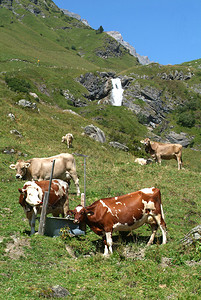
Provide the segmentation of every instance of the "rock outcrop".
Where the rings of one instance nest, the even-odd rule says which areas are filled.
[[[87,126],[84,129],[84,134],[89,136],[91,138],[99,142],[104,143],[106,142],[106,138],[104,133],[101,129],[97,127],[92,124]]]
[[[137,53],[134,47],[129,44],[128,42],[124,41],[122,36],[120,32],[116,31],[107,31],[106,33],[111,36],[122,45],[127,49],[129,50],[130,54],[134,56],[135,57],[137,57],[140,64],[145,65],[150,64],[151,62],[147,56],[143,56]]]

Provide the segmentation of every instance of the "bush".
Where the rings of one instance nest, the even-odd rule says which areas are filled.
[[[76,48],[73,44],[71,47],[72,50],[76,50]]]
[[[31,85],[24,79],[22,79],[14,77],[6,77],[5,80],[10,89],[16,92],[19,92],[28,93],[30,88],[31,88]]]
[[[191,112],[184,112],[180,114],[178,118],[177,123],[178,124],[182,126],[191,128],[192,127],[195,125],[195,117],[193,113]]]

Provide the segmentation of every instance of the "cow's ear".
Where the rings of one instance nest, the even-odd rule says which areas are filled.
[[[14,170],[15,169],[15,165],[13,164],[12,163],[9,167],[9,168]]]
[[[72,215],[70,216],[74,215],[74,214],[73,210],[68,210],[67,213],[67,215]]]
[[[155,151],[157,147],[157,144],[156,143],[151,141],[150,144],[150,145],[153,151],[154,150]]]
[[[87,216],[91,216],[95,214],[93,213],[95,212],[89,211],[87,212]]]
[[[23,192],[21,188],[18,188],[18,190],[22,195],[23,193]]]
[[[25,163],[24,166],[25,168],[29,168],[30,164],[31,163]]]

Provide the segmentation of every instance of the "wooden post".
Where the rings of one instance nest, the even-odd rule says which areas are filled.
[[[86,157],[89,157],[86,155],[77,153],[73,153],[73,155],[84,157],[84,198],[86,202]]]
[[[83,192],[81,195],[81,204],[84,208],[86,205],[85,199],[85,195]],[[80,229],[86,232],[86,223],[84,222],[82,223],[80,223]]]
[[[85,195],[83,192],[81,195],[81,204],[84,208],[86,206],[86,202]]]
[[[52,180],[54,168],[55,160],[54,158],[52,165],[52,169],[50,178],[49,183],[48,193],[46,190],[43,200],[42,210],[41,212],[40,221],[39,225],[38,234],[43,235],[44,235],[46,219],[47,208],[49,199],[49,195],[50,193]]]

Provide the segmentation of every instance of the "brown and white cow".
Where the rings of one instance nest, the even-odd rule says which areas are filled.
[[[23,208],[25,212],[27,218],[31,227],[31,234],[35,234],[35,221],[37,214],[40,214],[42,209],[44,195],[47,190],[48,192],[49,186],[49,180],[45,181],[39,181],[37,182],[33,181],[29,181],[25,183],[22,189],[20,187],[18,190],[20,193],[19,199],[19,203]],[[51,214],[55,217],[57,217],[61,214],[63,217],[66,216],[69,208],[68,197],[68,184],[64,181],[57,179],[52,180],[47,209],[47,214],[53,213]]]
[[[67,133],[66,135],[62,137],[62,143],[66,143],[65,142],[67,143],[67,146],[68,148],[72,147],[73,137],[74,136],[70,133]]]
[[[152,187],[154,188],[146,188],[142,190],[121,196],[101,199],[86,207],[85,208],[80,205],[73,210],[70,210],[69,213],[74,215],[74,223],[80,223],[85,222],[95,233],[103,237],[103,241],[105,245],[104,255],[108,255],[109,251],[112,253],[112,235],[113,231],[130,231],[139,227],[146,223],[151,225],[152,233],[148,242],[148,245],[152,244],[158,227],[161,229],[163,237],[163,244],[166,244],[166,225],[164,219],[163,210],[161,200],[161,194],[159,189]]]
[[[148,138],[145,139],[140,142],[145,145],[145,151],[151,155],[154,159],[154,160],[160,164],[161,164],[161,159],[163,159],[168,160],[173,159],[177,160],[178,164],[178,169],[179,171],[182,167],[182,145],[178,144],[172,144],[149,141],[151,140]]]
[[[70,179],[72,178],[76,186],[77,190],[77,195],[80,196],[79,181],[78,176],[77,176],[75,160],[73,154],[63,153],[58,155],[46,158],[33,158],[29,160],[25,161],[20,159],[16,164],[11,164],[10,167],[12,169],[16,169],[16,179],[31,180],[38,181],[51,179],[50,178],[52,167],[52,163],[55,158],[55,163],[54,167],[53,178],[61,179],[65,181],[69,184]]]

